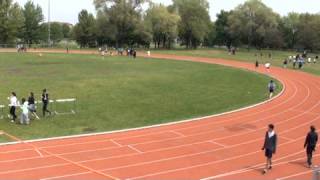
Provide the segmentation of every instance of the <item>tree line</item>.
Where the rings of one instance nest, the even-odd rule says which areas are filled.
[[[28,45],[48,42],[48,23],[44,22],[44,17],[42,12],[42,8],[38,5],[35,5],[32,1],[28,1],[22,8],[18,3],[15,3],[11,0],[0,0],[0,44],[8,44],[10,45],[22,43]],[[60,41],[63,39],[71,38],[71,25],[67,23],[53,22],[50,23],[51,29],[51,38],[53,44]]]
[[[289,49],[297,49],[320,50],[320,14],[300,13],[290,13],[285,16],[281,16],[263,3],[261,0],[248,0],[231,11],[222,11],[217,15],[216,20],[212,23],[209,13],[209,4],[207,0],[173,0],[172,5],[166,6],[160,4],[154,3],[150,0],[93,0],[96,10],[96,14],[91,14],[86,10],[82,10],[78,16],[78,22],[74,27],[64,23],[50,23],[53,43],[58,42],[64,39],[74,40],[78,43],[80,47],[95,47],[108,45],[119,48],[130,47],[139,47],[172,48],[175,43],[190,48],[220,46],[233,47]],[[48,23],[43,22],[42,8],[29,1],[22,7],[10,0],[0,0],[0,44],[5,44],[21,42],[27,44],[47,42],[48,36]],[[144,10],[144,4],[148,4],[148,9]]]

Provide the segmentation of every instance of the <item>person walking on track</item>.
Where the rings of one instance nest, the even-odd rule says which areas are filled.
[[[311,168],[312,166],[312,159],[313,153],[316,149],[316,147],[318,139],[318,135],[316,131],[316,128],[313,126],[310,127],[310,132],[307,134],[304,145],[304,148],[306,148],[307,160],[308,167]]]
[[[268,85],[269,95],[270,100],[273,96],[276,86],[275,82],[272,80],[271,80]]]
[[[277,141],[277,135],[274,130],[274,126],[275,125],[272,124],[268,125],[268,131],[266,132],[264,144],[262,148],[265,152],[265,155],[267,159],[266,162],[266,166],[264,170],[263,169],[263,174],[265,174],[270,170],[272,169],[272,155],[276,153]]]
[[[43,112],[43,116],[44,118],[47,112],[51,115],[51,111],[48,110],[49,100],[49,94],[48,94],[46,89],[44,89],[42,94],[42,98],[43,108],[42,107]]]

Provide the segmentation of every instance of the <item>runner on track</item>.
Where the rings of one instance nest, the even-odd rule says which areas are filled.
[[[273,80],[271,80],[268,85],[269,95],[270,100],[273,96],[276,86],[276,85]]]

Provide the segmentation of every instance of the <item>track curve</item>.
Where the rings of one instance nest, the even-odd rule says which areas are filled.
[[[154,54],[153,58],[189,61],[218,64],[251,70],[270,75],[278,79],[285,85],[286,89],[278,98],[263,104],[247,109],[214,117],[207,117],[200,120],[186,122],[151,128],[105,134],[50,140],[37,141],[4,146],[0,146],[0,179],[44,179],[48,180],[55,179],[141,179],[310,179],[312,174],[310,169],[305,168],[305,155],[303,147],[304,139],[310,125],[320,126],[320,77],[301,72],[272,67],[270,72],[266,72],[264,68],[257,69],[251,64],[240,62],[218,59],[168,55],[160,55]],[[274,169],[268,174],[262,177],[261,172],[264,165],[264,155],[261,149],[266,128],[269,123],[274,123],[279,137],[278,151],[274,158]],[[314,162],[320,164],[320,152],[316,152]],[[42,153],[42,158],[34,147]]]

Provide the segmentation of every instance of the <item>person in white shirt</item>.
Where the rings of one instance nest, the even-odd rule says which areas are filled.
[[[18,105],[19,104],[17,99],[16,94],[15,92],[10,93],[13,94],[9,97],[10,103],[9,105],[10,109],[10,114],[12,118],[11,122],[14,123],[17,117],[15,113],[16,109],[16,108]]]
[[[22,105],[20,107],[22,111],[20,119],[20,123],[23,124],[29,125],[30,122],[29,117],[29,110],[28,106],[29,107],[28,103],[25,98],[22,98]]]

